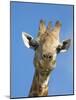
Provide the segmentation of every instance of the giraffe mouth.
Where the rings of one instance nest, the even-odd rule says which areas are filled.
[[[53,59],[49,61],[45,60],[41,60],[40,62],[40,66],[41,64],[44,68],[44,66],[48,66],[52,67],[56,62],[57,61]]]
[[[43,76],[47,75],[45,76],[49,75],[49,74],[51,70],[45,69],[47,70],[41,69],[39,69],[38,72]]]
[[[47,72],[53,70],[55,68],[56,60],[53,60],[50,62],[41,61],[40,66],[41,71],[43,72]]]

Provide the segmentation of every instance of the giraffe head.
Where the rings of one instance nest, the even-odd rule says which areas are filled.
[[[34,61],[35,68],[38,69],[38,70],[43,72],[44,71],[49,71],[53,69],[54,69],[55,66],[54,65],[56,62],[56,57],[60,52],[64,52],[67,51],[70,45],[71,41],[70,39],[66,40],[61,43],[59,37],[59,35],[61,27],[61,23],[58,21],[56,22],[54,28],[52,28],[51,23],[52,22],[49,22],[47,28],[44,21],[42,20],[40,20],[39,29],[39,31],[37,37],[33,39],[34,38],[30,35],[24,32],[22,33],[22,37],[24,42],[26,46],[26,47],[31,48],[33,48],[35,52]]]

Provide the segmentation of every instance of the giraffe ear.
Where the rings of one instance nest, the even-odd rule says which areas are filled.
[[[39,45],[37,41],[33,39],[33,37],[27,33],[26,32],[22,32],[22,38],[24,43],[27,48],[31,48],[36,49]]]
[[[62,52],[66,52],[69,48],[71,44],[71,39],[69,39],[64,41],[63,41],[62,45],[59,45],[57,49],[57,53]]]

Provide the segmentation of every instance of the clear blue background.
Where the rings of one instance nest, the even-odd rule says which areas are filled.
[[[63,40],[70,38],[72,39],[73,35],[73,6],[58,5],[40,4],[25,3],[15,2],[11,2],[11,97],[27,97],[31,86],[34,73],[34,67],[33,63],[34,51],[30,49],[27,49],[24,44],[22,38],[22,32],[26,32],[30,34],[34,37],[37,35],[39,24],[40,19],[41,19],[45,20],[46,24],[47,25],[49,21],[52,21],[53,27],[57,20],[60,20],[62,22],[62,26],[60,34],[60,39]],[[68,52],[59,54],[57,57],[57,62],[56,67],[51,74],[49,85],[49,95],[58,95],[73,94],[73,47],[71,44],[70,50],[69,48]]]

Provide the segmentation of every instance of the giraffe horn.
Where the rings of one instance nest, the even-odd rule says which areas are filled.
[[[50,33],[52,29],[52,23],[51,20],[48,24],[47,29],[47,33]]]
[[[55,38],[59,40],[59,35],[61,27],[61,25],[60,21],[56,21],[56,23],[54,29],[52,30],[52,34]]]
[[[60,21],[56,21],[55,27],[61,27],[61,22]]]
[[[40,20],[39,31],[39,35],[42,34],[44,34],[46,30],[45,22],[42,20]]]

